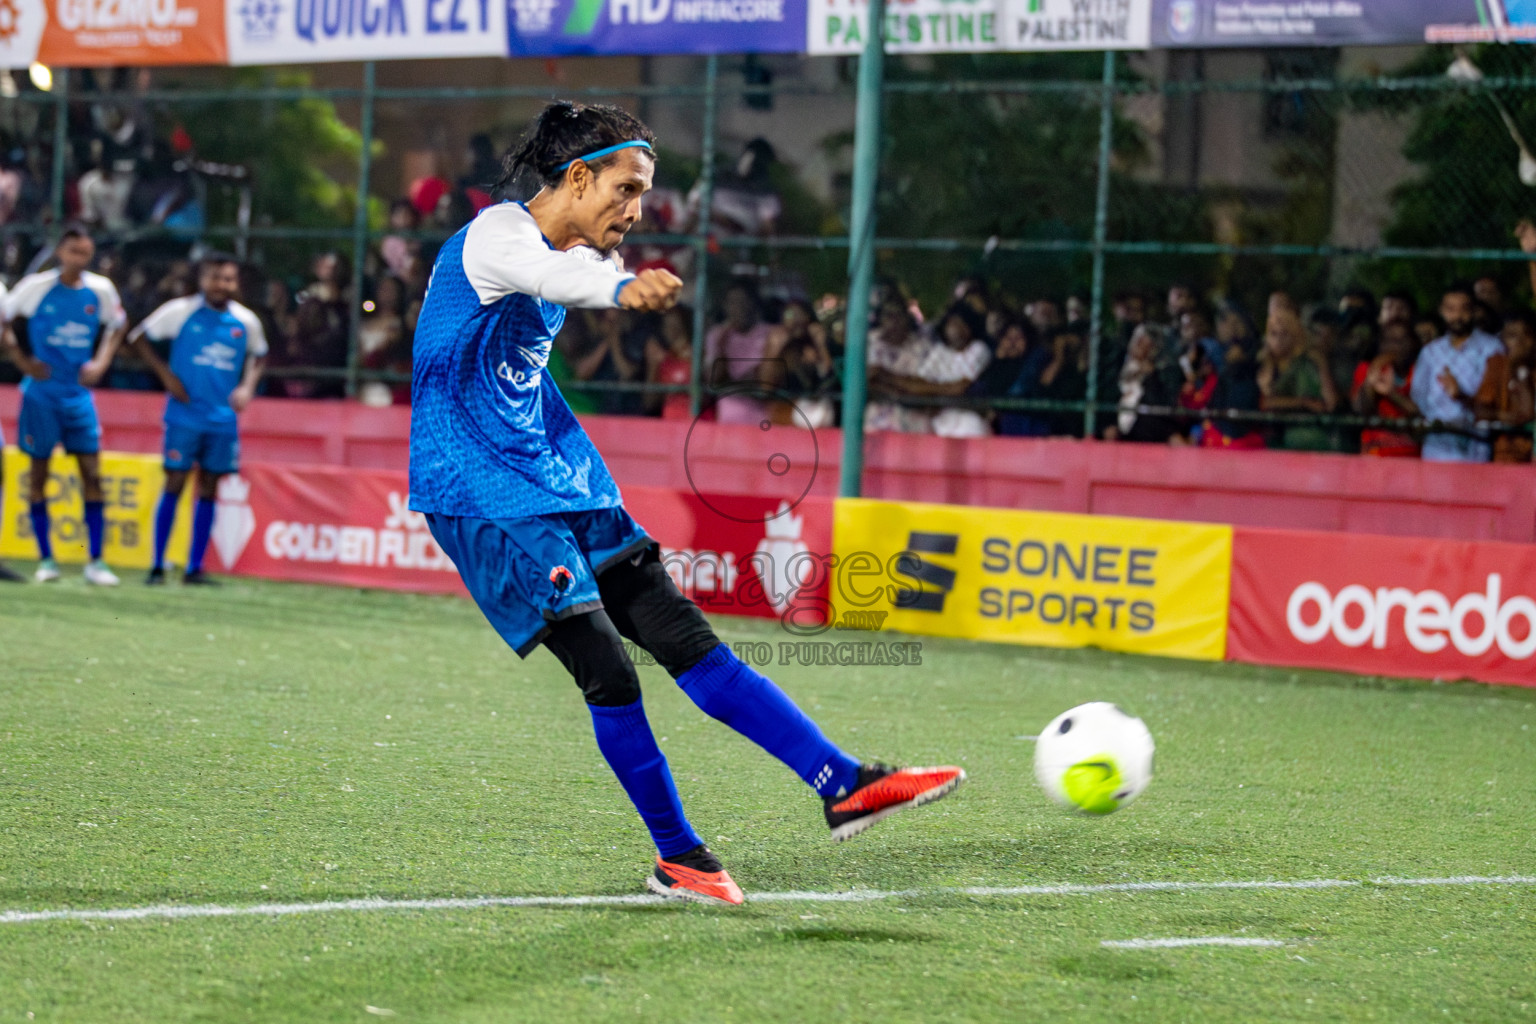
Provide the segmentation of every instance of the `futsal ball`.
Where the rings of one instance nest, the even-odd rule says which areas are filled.
[[[1092,702],[1070,709],[1052,720],[1036,740],[1035,771],[1038,782],[1050,797],[1067,808],[1094,814],[1108,814],[1132,802],[1142,793],[1152,778],[1154,747],[1152,736],[1142,720],[1127,714],[1112,703]]]

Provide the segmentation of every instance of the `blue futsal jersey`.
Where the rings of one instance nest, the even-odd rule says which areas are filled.
[[[169,367],[186,388],[190,399],[186,404],[168,396],[164,421],[168,426],[188,428],[207,433],[235,433],[237,417],[228,399],[242,379],[248,357],[265,357],[268,349],[261,321],[251,310],[232,300],[221,311],[208,306],[199,294],[169,301],[154,311],[141,326],[149,339],[171,342]]]
[[[617,485],[545,369],[553,339],[564,323],[566,307],[615,308],[621,288],[634,278],[590,250],[566,252],[553,249],[524,205],[506,202],[488,208],[444,245],[438,256],[414,337],[409,507],[417,511],[493,521],[622,506]]]
[[[125,318],[115,285],[102,275],[84,272],[78,285],[72,287],[62,283],[58,269],[24,277],[5,298],[4,311],[7,322],[26,321],[25,333],[34,357],[48,366],[51,375],[45,380],[28,379],[23,383],[24,393],[60,405],[90,401],[89,391],[78,380],[81,367],[94,356],[103,329],[111,330],[121,326]]]

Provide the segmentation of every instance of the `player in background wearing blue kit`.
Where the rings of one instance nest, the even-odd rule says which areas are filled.
[[[90,558],[83,575],[88,584],[114,587],[120,581],[103,560],[105,519],[99,460],[101,430],[91,390],[109,368],[127,323],[115,286],[105,277],[86,270],[96,255],[93,241],[82,228],[66,228],[56,250],[58,268],[26,276],[5,296],[6,346],[28,379],[23,382],[18,434],[21,448],[31,459],[29,483],[30,517],[41,560],[33,577],[39,582],[57,581],[61,573],[53,556],[46,490],[53,450],[62,442],[66,454],[76,457],[81,479]]]
[[[4,476],[4,455],[5,439],[3,427],[0,427],[0,507],[3,507]],[[24,582],[25,578],[0,561],[0,582]],[[4,283],[0,281],[0,304],[2,304],[7,293]],[[3,535],[4,525],[3,519],[0,519],[0,535]],[[4,346],[4,342],[0,340],[0,347]]]
[[[153,586],[165,583],[165,556],[179,500],[189,472],[198,469],[198,499],[195,506],[190,555],[182,582],[190,585],[216,585],[201,567],[215,519],[218,480],[238,470],[239,447],[237,417],[253,398],[268,351],[262,323],[253,312],[233,299],[239,288],[239,264],[233,256],[215,253],[204,256],[199,265],[199,294],[169,301],[150,314],[130,335],[129,340],[161,380],[169,395],[164,418],[166,430],[164,444],[165,487],[157,511],[154,536],[154,564],[145,582]],[[171,342],[169,365],[160,359],[146,339]]]
[[[898,769],[861,762],[833,745],[785,693],[721,643],[696,605],[681,595],[659,561],[657,545],[624,509],[618,487],[544,367],[568,306],[659,312],[674,306],[682,282],[664,270],[625,274],[610,255],[637,220],[654,171],[651,131],[620,108],[556,103],[545,109],[506,164],[502,189],[532,176],[539,190],[526,204],[505,202],[488,208],[444,245],[437,258],[414,340],[410,498],[493,627],[521,657],[543,643],[573,675],[589,707],[598,746],[651,833],[658,854],[646,886],[663,895],[729,905],[741,904],[742,892],[687,820],[667,764],[645,716],[637,673],[623,645],[626,637],[653,655],[698,707],[779,758],[820,796],[833,839],[844,840],[895,811],[929,802],[951,792],[965,777],[959,768]]]

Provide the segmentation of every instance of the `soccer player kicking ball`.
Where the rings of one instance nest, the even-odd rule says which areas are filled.
[[[165,583],[165,553],[174,524],[178,501],[190,470],[198,470],[198,499],[195,507],[190,554],[183,581],[190,585],[217,585],[201,568],[215,518],[218,480],[238,470],[237,415],[252,399],[264,365],[267,344],[259,317],[234,299],[239,289],[239,264],[234,257],[218,253],[206,255],[199,263],[199,294],[172,300],[159,307],[134,330],[128,339],[161,380],[169,395],[165,415],[164,463],[165,483],[155,521],[153,566],[145,582],[153,586]],[[145,339],[171,342],[169,365],[162,361]]]
[[[648,827],[659,853],[647,887],[663,895],[731,905],[743,902],[742,892],[690,824],[644,712],[637,673],[622,644],[625,637],[651,653],[701,709],[777,756],[821,796],[834,840],[846,839],[897,810],[926,803],[953,791],[965,777],[958,767],[898,769],[860,762],[838,748],[775,684],[742,662],[716,637],[699,609],[679,592],[660,563],[656,544],[630,516],[604,463],[544,369],[567,306],[659,312],[674,305],[682,282],[664,270],[626,275],[609,255],[637,220],[655,168],[650,130],[618,108],[557,103],[546,108],[506,162],[502,188],[528,174],[542,186],[531,201],[490,206],[446,243],[438,255],[415,335],[409,496],[490,623],[521,657],[543,643],[573,675],[589,706],[599,749]]]
[[[53,555],[46,492],[53,450],[61,441],[67,454],[76,457],[81,479],[90,558],[83,575],[88,584],[115,587],[120,581],[103,560],[105,521],[99,462],[100,425],[91,390],[109,368],[127,323],[115,286],[105,277],[86,270],[96,255],[93,241],[82,228],[66,228],[56,250],[58,268],[24,277],[5,297],[6,345],[13,359],[26,375],[19,418],[20,447],[30,458],[29,496],[31,521],[41,560],[33,578],[44,583],[59,580],[60,572]]]

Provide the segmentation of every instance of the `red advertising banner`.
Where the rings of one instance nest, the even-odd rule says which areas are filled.
[[[807,629],[832,616],[828,603],[832,550],[832,499],[806,496],[797,504],[771,497],[702,495],[668,488],[626,486],[622,488],[627,510],[662,545],[662,562],[681,590],[707,612],[787,619]]]
[[[233,573],[284,580],[441,593],[465,593],[455,567],[433,541],[423,515],[408,510],[406,473],[325,467],[248,464],[237,474],[221,481],[209,566]]]
[[[284,580],[438,593],[465,593],[455,567],[434,542],[423,516],[407,508],[408,478],[404,472],[248,463],[239,474],[221,482],[209,567],[231,573]],[[803,622],[824,611],[828,586],[827,562],[831,549],[831,500],[809,497],[796,506],[777,498],[704,496],[666,488],[625,487],[626,508],[661,545],[664,565],[682,590],[708,611],[769,617],[792,616]]]
[[[1238,528],[1234,536],[1228,657],[1237,661],[1339,670],[1362,674],[1477,680],[1536,686],[1536,545],[1449,541],[1364,535]]]

